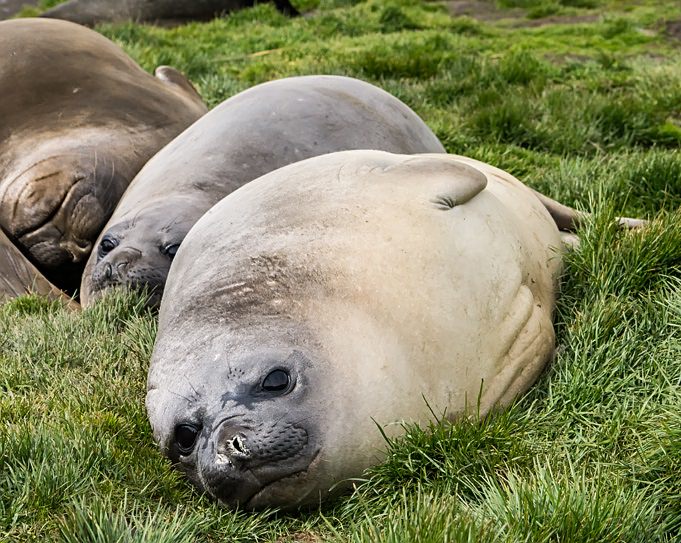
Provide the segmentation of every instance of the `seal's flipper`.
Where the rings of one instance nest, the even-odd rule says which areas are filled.
[[[482,385],[482,395],[479,401],[479,413],[482,417],[493,409],[507,406],[518,396],[527,390],[541,372],[552,355],[554,350],[555,334],[549,313],[543,309],[528,286],[521,284],[507,315],[501,324],[499,332],[503,340],[499,343],[500,347],[497,357],[498,373]]]
[[[624,228],[631,229],[636,229],[641,228],[647,225],[649,222],[643,219],[639,219],[623,217],[617,217],[618,225]]]
[[[10,241],[0,230],[0,304],[13,298],[32,293],[46,296],[51,299],[63,301],[69,308],[74,309],[79,308],[79,304],[71,299],[49,282],[24,256]]]
[[[384,169],[383,173],[396,176],[401,180],[405,177],[407,182],[411,178],[427,178],[434,186],[433,194],[430,201],[441,209],[451,209],[468,201],[485,189],[487,185],[487,178],[483,172],[463,162],[444,155],[424,155],[409,159]]]
[[[562,231],[561,230],[560,235],[563,247],[568,250],[574,250],[579,248],[581,242],[579,237],[575,233]]]
[[[164,82],[174,86],[176,88],[189,98],[207,109],[202,98],[194,86],[184,74],[178,70],[170,66],[163,65],[157,67],[154,73],[155,77]]]
[[[554,220],[559,230],[563,231],[574,232],[582,223],[585,217],[585,214],[562,204],[546,196],[539,192],[532,189],[533,192],[547,210]]]
[[[548,197],[537,191],[533,190],[533,192],[547,210],[554,220],[559,230],[569,232],[575,232],[589,215],[572,208],[564,205]],[[635,229],[640,228],[646,225],[648,221],[641,219],[635,219],[623,217],[617,217],[618,226],[628,229]]]

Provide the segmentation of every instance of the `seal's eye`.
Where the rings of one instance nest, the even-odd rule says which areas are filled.
[[[175,440],[181,454],[186,455],[190,454],[193,449],[199,432],[199,428],[191,424],[180,424],[175,429]]]
[[[269,373],[262,382],[262,389],[269,392],[279,392],[288,388],[290,381],[290,376],[285,370],[278,369]]]
[[[176,254],[179,247],[179,244],[168,244],[160,249],[160,251],[163,255],[167,256],[171,259],[173,259]]]
[[[115,248],[118,244],[118,240],[109,235],[105,235],[101,241],[99,247],[99,251],[100,255],[106,255]]]

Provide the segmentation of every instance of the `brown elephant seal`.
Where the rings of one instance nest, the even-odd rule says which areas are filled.
[[[0,304],[17,297],[29,294],[36,294],[62,301],[71,308],[77,308],[78,304],[66,296],[63,292],[52,285],[27,259],[0,230]]]
[[[92,26],[101,22],[117,22],[126,21],[149,22],[178,22],[190,20],[204,20],[219,16],[223,14],[256,5],[256,0],[72,0],[47,11],[40,16],[45,17],[66,20],[88,26]],[[284,14],[294,16],[299,14],[288,0],[274,0],[275,7]]]
[[[116,45],[96,32],[70,22],[42,19],[18,19],[0,22],[0,178],[0,226],[42,272],[59,286],[78,285],[81,270],[95,240],[129,182],[153,154],[206,111],[205,106],[189,82],[178,72],[168,67],[158,68],[156,78],[146,73]]]
[[[84,271],[80,299],[86,306],[101,292],[111,286],[146,288],[151,292],[150,305],[158,305],[173,255],[193,224],[218,201],[244,184],[268,172],[297,161],[329,152],[354,149],[374,149],[407,154],[445,151],[438,139],[420,118],[407,106],[396,98],[371,84],[355,79],[337,76],[306,76],[289,78],[258,85],[229,99],[194,124],[153,157],[133,181],[103,231]]]
[[[509,175],[474,160],[445,155],[406,156],[373,151],[350,151],[315,157],[269,173],[232,193],[201,218],[183,242],[170,272],[160,312],[159,328],[148,377],[147,409],[155,438],[163,450],[198,486],[225,504],[254,508],[314,503],[327,496],[334,485],[355,476],[382,459],[385,443],[376,422],[392,435],[402,430],[397,421],[428,422],[431,410],[454,417],[505,406],[531,385],[552,354],[554,345],[552,315],[562,261],[560,235],[555,223],[534,193]]]

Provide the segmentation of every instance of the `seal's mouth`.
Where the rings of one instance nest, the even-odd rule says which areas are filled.
[[[297,487],[296,482],[302,482],[308,474],[309,470],[314,470],[319,462],[319,456],[322,449],[317,449],[313,454],[308,466],[267,483],[257,491],[247,500],[243,503],[243,507],[247,509],[261,509],[270,506],[277,506],[286,508],[293,507],[305,502],[306,498],[313,492],[314,488],[309,488],[301,495],[293,497],[292,503],[282,504],[272,503],[272,497],[280,496],[284,494],[288,494]]]
[[[137,292],[145,301],[145,306],[151,309],[159,309],[163,294],[167,275],[162,275],[159,270],[155,269],[150,265],[146,266],[132,265],[128,268],[124,268],[113,263],[107,262],[99,262],[95,266],[90,278],[89,282],[86,286],[88,299],[96,300],[104,296],[114,289],[122,289]]]

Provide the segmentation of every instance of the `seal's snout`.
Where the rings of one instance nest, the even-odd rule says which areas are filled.
[[[253,457],[252,452],[248,444],[247,437],[244,433],[242,428],[223,425],[218,433],[215,462],[231,464],[243,462],[247,461]]]
[[[72,262],[77,263],[86,259],[89,255],[93,246],[89,241],[83,240],[67,239],[61,241],[59,244],[60,248],[70,255]]]
[[[211,433],[206,446],[200,448],[198,463],[198,477],[203,488],[223,503],[232,506],[237,505],[249,508],[272,504],[266,499],[270,489],[296,475],[303,473],[308,467],[315,454],[309,446],[309,438],[306,430],[283,422],[240,425],[224,422]]]
[[[119,284],[126,284],[128,281],[127,275],[129,268],[137,262],[142,256],[141,251],[131,247],[118,247],[105,255],[101,255],[101,260],[97,263],[93,273],[93,277],[96,282],[97,286],[101,289]],[[102,252],[101,245],[99,251]]]

